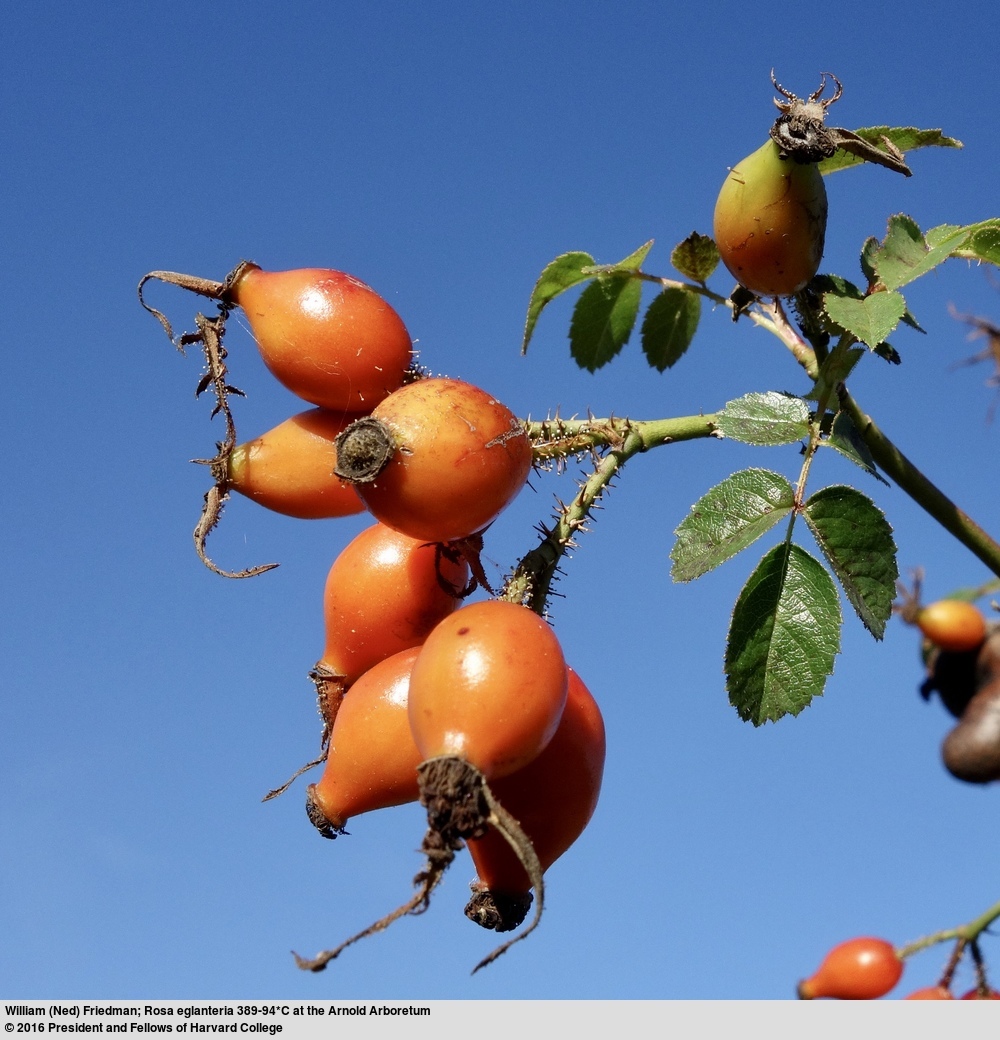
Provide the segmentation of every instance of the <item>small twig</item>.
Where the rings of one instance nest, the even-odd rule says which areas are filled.
[[[293,773],[285,783],[276,788],[271,790],[262,798],[262,803],[273,799],[284,793],[294,782],[298,777],[313,768],[323,763],[327,757],[326,750],[317,758],[305,764]]]
[[[335,948],[325,951],[310,959],[304,958],[293,951],[296,963],[300,969],[315,972],[323,971],[328,963],[336,958],[348,947],[369,936],[385,930],[394,922],[404,916],[423,912],[428,906],[431,893],[442,878],[447,863],[417,875],[421,887],[410,900],[367,928],[349,938]],[[451,851],[450,858],[455,855]]]
[[[974,943],[983,932],[996,920],[1000,917],[1000,901],[966,924],[958,927],[940,931],[916,940],[897,949],[897,954],[902,960],[939,943],[955,940],[962,940],[968,943]]]
[[[143,276],[137,290],[141,305],[158,320],[173,344],[183,353],[186,346],[201,344],[207,368],[195,389],[196,398],[211,386],[216,399],[210,417],[222,413],[226,428],[224,440],[217,442],[215,457],[193,461],[209,466],[216,483],[205,495],[203,507],[192,535],[197,554],[206,567],[223,577],[240,579],[259,575],[275,568],[278,564],[261,565],[237,571],[228,571],[215,564],[207,554],[206,543],[208,537],[218,524],[229,495],[227,475],[229,459],[237,443],[236,425],[229,402],[230,396],[245,396],[242,391],[227,381],[226,350],[223,343],[226,322],[230,309],[226,294],[232,275],[222,282],[165,271],[155,271]],[[219,301],[219,314],[212,319],[199,312],[195,317],[196,331],[175,337],[171,324],[163,313],[147,304],[144,298],[144,286],[153,278]],[[242,269],[242,263],[233,274]]]
[[[239,579],[253,577],[276,568],[278,564],[274,563],[248,568],[241,571],[227,571],[215,564],[208,555],[205,544],[208,536],[217,525],[221,517],[223,509],[229,495],[228,491],[216,484],[206,493],[202,512],[193,532],[193,538],[197,554],[206,567],[223,577]]]
[[[968,944],[967,940],[959,937],[949,957],[938,983],[944,990],[950,990],[955,973]]]

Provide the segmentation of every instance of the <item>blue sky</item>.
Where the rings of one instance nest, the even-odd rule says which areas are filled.
[[[521,415],[612,413],[650,419],[712,410],[750,390],[808,390],[792,359],[763,333],[707,310],[691,353],[663,376],[645,367],[637,341],[596,375],[577,371],[566,346],[570,299],[545,312],[527,358],[518,355],[528,294],[545,262],[573,248],[610,263],[655,237],[647,270],[669,275],[669,249],[694,229],[706,233],[725,170],[762,143],[774,115],[769,74],[805,94],[830,70],[845,84],[835,123],[940,126],[966,149],[914,152],[910,180],[870,167],[832,177],[825,269],[856,278],[859,246],[899,211],[926,227],[996,217],[1000,142],[983,76],[995,63],[995,10],[984,1],[906,11],[847,1],[834,10],[773,4],[547,3],[178,3],[13,4],[3,38],[2,214],[5,611],[0,749],[0,977],[7,995],[29,998],[784,998],[839,939],[872,932],[899,943],[970,919],[997,899],[995,792],[957,784],[937,757],[950,718],[916,694],[921,670],[914,633],[893,621],[881,646],[849,615],[828,692],[800,717],[754,731],[727,704],[721,666],[728,613],[762,546],[687,587],[669,582],[671,532],[706,488],[746,464],[798,473],[797,448],[753,449],[718,441],[672,446],[633,460],[567,568],[551,613],[568,659],[603,704],[609,744],[605,789],[591,828],[549,874],[546,916],[536,934],[472,979],[468,972],[493,943],[461,915],[473,869],[460,857],[427,911],[352,949],[320,976],[299,973],[288,951],[311,954],[355,932],[408,898],[424,821],[415,805],[357,819],[348,839],[320,841],[303,814],[303,783],[266,805],[259,798],[315,753],[319,732],[307,673],[322,647],[321,595],[327,568],[365,519],[299,523],[233,500],[210,546],[225,567],[280,560],[280,570],[237,584],[206,571],[189,538],[208,478],[196,465],[221,434],[193,393],[201,361],[179,356],[134,298],[137,279],[152,268],[222,277],[243,257],[270,269],[323,266],[349,271],[378,289],[401,313],[429,369],[484,385]],[[1000,317],[996,277],[955,261],[914,286],[907,301],[928,334],[896,333],[902,367],[866,358],[850,384],[857,397],[912,459],[988,529],[1000,530],[986,368],[948,368],[974,350],[946,307]],[[930,597],[987,579],[986,569],[895,488],[883,488],[838,458],[822,459],[823,481],[852,483],[876,499],[894,525],[901,569],[924,565]],[[229,346],[239,432],[249,439],[303,407],[264,370],[245,328],[232,321]],[[533,527],[572,486],[572,471],[538,478],[491,530],[485,554],[497,577],[534,543]],[[931,983],[947,956],[942,947],[913,960],[901,989]],[[187,328],[199,302],[165,287],[149,295]]]

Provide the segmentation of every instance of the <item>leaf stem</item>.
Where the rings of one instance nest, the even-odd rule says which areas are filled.
[[[871,417],[863,412],[844,385],[840,384],[837,390],[841,409],[849,415],[876,462],[900,487],[995,574],[1000,576],[1000,545],[926,477],[892,442],[879,428]]]

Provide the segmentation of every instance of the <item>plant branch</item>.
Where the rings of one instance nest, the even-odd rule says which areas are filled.
[[[1000,545],[926,477],[917,467],[912,464],[853,399],[842,383],[837,389],[841,409],[848,414],[870,451],[874,460],[900,487],[959,541],[991,569],[993,573],[1000,576]]]
[[[916,940],[897,949],[897,954],[902,960],[936,944],[959,939],[965,943],[974,943],[983,932],[996,920],[1000,917],[1000,901],[965,925],[940,931]]]
[[[502,596],[510,601],[523,603],[542,615],[561,557],[573,546],[576,533],[582,530],[594,506],[624,464],[635,455],[666,444],[718,435],[715,414],[647,421],[617,419],[567,420],[555,419],[525,424],[535,445],[536,459],[547,460],[585,452],[607,449],[588,478],[583,481],[577,494],[568,504],[561,505],[552,527],[541,526],[542,541],[521,559],[503,590]]]

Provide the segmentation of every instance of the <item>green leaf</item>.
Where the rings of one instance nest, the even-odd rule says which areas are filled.
[[[592,264],[585,269],[585,274],[600,276],[620,274],[630,274],[641,269],[642,264],[654,244],[654,240],[649,240],[626,258],[614,264]]]
[[[671,287],[661,292],[648,307],[641,327],[642,347],[650,365],[661,372],[675,364],[685,352],[693,339],[700,319],[701,303],[699,294],[686,289]]]
[[[593,257],[584,252],[569,252],[556,258],[544,268],[535,285],[529,303],[521,353],[525,354],[540,313],[549,302],[561,293],[591,276],[582,270],[593,263]]]
[[[671,577],[676,582],[690,581],[715,568],[738,553],[764,534],[790,512],[794,505],[794,491],[787,479],[779,474],[761,469],[747,469],[733,474],[703,495],[675,531],[676,541],[670,555],[673,562]]]
[[[725,657],[725,668],[730,701],[743,719],[758,726],[788,714],[797,715],[816,696],[821,695],[840,645],[841,611],[836,588],[828,572],[815,558],[791,542],[783,542],[766,553],[739,595],[731,621]]]
[[[890,289],[895,289],[919,277],[948,258],[950,251],[949,242],[959,243],[960,229],[950,228],[948,234],[929,247],[916,222],[904,214],[898,214],[889,218],[886,236],[873,255],[872,260],[880,283]]]
[[[719,251],[713,239],[693,231],[686,239],[675,247],[671,254],[671,263],[683,276],[704,284],[718,266],[720,259]]]
[[[773,391],[764,393],[751,393],[727,403],[718,416],[717,427],[726,437],[748,444],[762,446],[773,446],[798,442],[809,435],[809,407],[801,398]]]
[[[878,347],[897,326],[906,312],[906,304],[903,295],[894,292],[876,292],[859,300],[829,292],[823,296],[824,310],[835,323],[872,349]]]
[[[934,248],[949,240],[954,239],[958,233],[962,232],[962,227],[959,225],[941,225],[929,230],[924,237],[925,244],[930,248]]]
[[[833,448],[856,465],[888,487],[888,482],[878,473],[871,453],[852,420],[846,413],[840,412],[835,417],[829,437],[819,443]]]
[[[985,222],[973,231],[969,241],[962,247],[956,250],[953,254],[958,257],[987,262],[1000,266],[1000,221]]]
[[[930,146],[958,148],[964,147],[961,142],[953,138],[945,136],[940,129],[923,130],[913,127],[897,127],[880,126],[857,129],[854,133],[878,147],[884,148],[883,138],[888,138],[902,153]],[[848,152],[839,149],[829,158],[821,161],[818,165],[820,173],[824,175],[860,165],[865,160]]]
[[[569,332],[572,355],[580,367],[593,372],[611,360],[622,348],[629,338],[637,317],[641,299],[641,282],[628,275],[615,275],[596,279],[582,293],[574,309]]]
[[[818,274],[811,285],[822,295],[831,292],[839,296],[843,296],[854,299],[863,299],[865,295],[859,287],[849,280],[841,276],[833,274]],[[877,247],[878,243],[877,239],[873,238],[867,240]]]
[[[922,276],[949,258],[954,257],[1000,264],[1000,220],[996,218],[965,226],[943,225],[922,234],[917,224],[909,216],[898,214],[889,218],[886,236],[881,243],[868,254],[868,258],[877,275],[878,282],[889,290],[896,289]]]
[[[804,518],[861,621],[876,639],[882,639],[896,593],[896,582],[899,576],[896,561],[896,549],[891,528],[881,511],[861,492],[846,486],[831,486],[814,493],[805,504]]]
[[[877,274],[874,267],[874,258],[877,253],[879,246],[878,238],[870,236],[863,245],[860,260],[860,264],[863,272],[870,287],[877,283]]]

